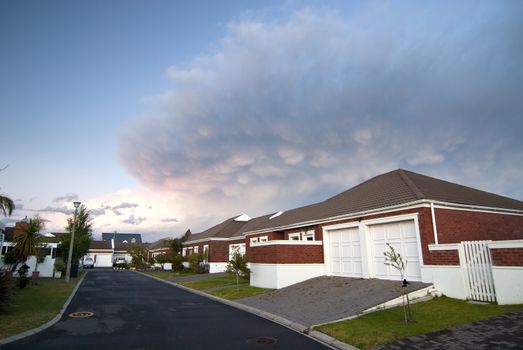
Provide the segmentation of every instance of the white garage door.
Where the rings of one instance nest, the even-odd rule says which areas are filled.
[[[362,264],[360,243],[358,227],[346,229],[334,230],[329,232],[330,263],[332,275],[351,277],[362,277]]]
[[[400,280],[400,273],[394,268],[384,264],[385,260],[384,252],[388,250],[386,243],[389,243],[407,262],[405,278],[410,281],[420,281],[421,277],[417,238],[414,221],[410,220],[400,222],[375,225],[370,226],[370,231],[372,243],[372,260],[374,275],[375,278]]]
[[[112,267],[112,254],[96,254],[95,257],[95,262],[94,266],[97,267]]]

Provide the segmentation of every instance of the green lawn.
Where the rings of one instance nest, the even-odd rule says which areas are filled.
[[[232,285],[236,285],[236,277],[231,275],[232,276],[215,277],[211,277],[203,280],[188,282],[184,282],[180,284],[189,288],[200,290],[215,288]],[[240,279],[240,283],[247,283],[248,281],[244,279]]]
[[[187,276],[196,274],[194,272],[186,271],[145,271],[146,274],[157,277],[157,278],[166,279],[173,277]]]
[[[523,305],[506,305],[502,306],[490,304],[486,305],[472,304],[459,300],[441,297],[426,302],[422,302],[411,305],[412,315],[415,322],[410,324],[403,324],[403,308],[401,307],[376,312],[350,320],[335,323],[318,327],[318,330],[351,345],[364,349],[371,349],[386,343],[403,338],[441,330],[452,326],[469,323],[488,318],[504,313],[523,309]]]
[[[238,290],[236,287],[223,288],[219,290],[215,290],[208,293],[225,299],[234,300],[252,296],[265,293],[271,291],[272,289],[253,287],[249,285],[241,285]]]
[[[42,325],[56,316],[62,307],[76,285],[85,272],[79,271],[79,278],[71,278],[71,283],[67,284],[64,279],[40,278],[37,280],[37,284],[30,283],[25,289],[13,288],[10,303],[5,312],[0,313],[0,339],[5,338]]]

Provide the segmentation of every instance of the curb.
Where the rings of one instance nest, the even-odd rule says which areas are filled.
[[[345,350],[359,350],[359,349],[351,345],[342,342],[336,339],[318,331],[310,331],[309,327],[303,325],[274,314],[252,307],[248,306],[232,301],[217,297],[198,290],[192,289],[176,283],[137,271],[133,271],[149,278],[171,285],[175,287],[189,292],[221,303],[255,315],[276,323],[310,338],[334,349]]]
[[[87,271],[78,282],[63,306],[59,313],[53,318],[44,324],[40,326],[6,338],[0,340],[0,346],[31,336],[40,332],[52,326],[60,320],[76,293],[89,271]]]

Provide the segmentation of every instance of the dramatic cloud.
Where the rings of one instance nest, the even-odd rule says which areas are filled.
[[[138,207],[138,204],[134,203],[124,202],[112,207],[114,209],[123,209],[134,208]]]
[[[122,221],[124,223],[134,225],[139,225],[143,222],[147,220],[147,218],[145,217],[139,217],[134,215],[130,215],[128,218]]]
[[[59,213],[67,215],[72,215],[74,210],[74,209],[67,208],[66,206],[60,207],[52,207],[48,206],[44,208],[36,211],[41,212]]]
[[[67,194],[65,195],[60,197],[56,197],[53,202],[70,202],[77,201],[79,198],[80,197],[76,194]]]
[[[157,114],[130,125],[120,133],[120,157],[125,168],[145,185],[172,195],[178,209],[186,213],[180,218],[230,215],[244,211],[255,215],[323,199],[374,175],[401,167],[523,199],[523,126],[521,93],[523,89],[522,2],[478,2],[474,1],[443,5],[414,2],[405,5],[385,2],[367,3],[347,17],[313,9],[301,10],[281,21],[243,20],[229,24],[227,35],[208,53],[200,55],[186,65],[169,67],[168,72],[174,87],[160,96],[148,98]]]
[[[164,218],[159,221],[167,223],[175,222],[179,222],[180,221],[176,218]]]

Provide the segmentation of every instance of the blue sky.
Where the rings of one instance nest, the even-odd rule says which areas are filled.
[[[0,167],[9,166],[0,173],[0,191],[17,200],[18,210],[5,223],[36,214],[46,217],[48,230],[62,230],[73,199],[79,199],[93,210],[96,233],[115,230],[146,233],[148,240],[180,233],[189,228],[196,232],[242,211],[253,216],[319,201],[380,173],[400,167],[516,198],[523,199],[523,103],[519,95],[523,88],[522,5],[519,1],[421,2],[229,1],[225,2],[117,1],[21,1],[0,3],[0,121],[2,128]]]

